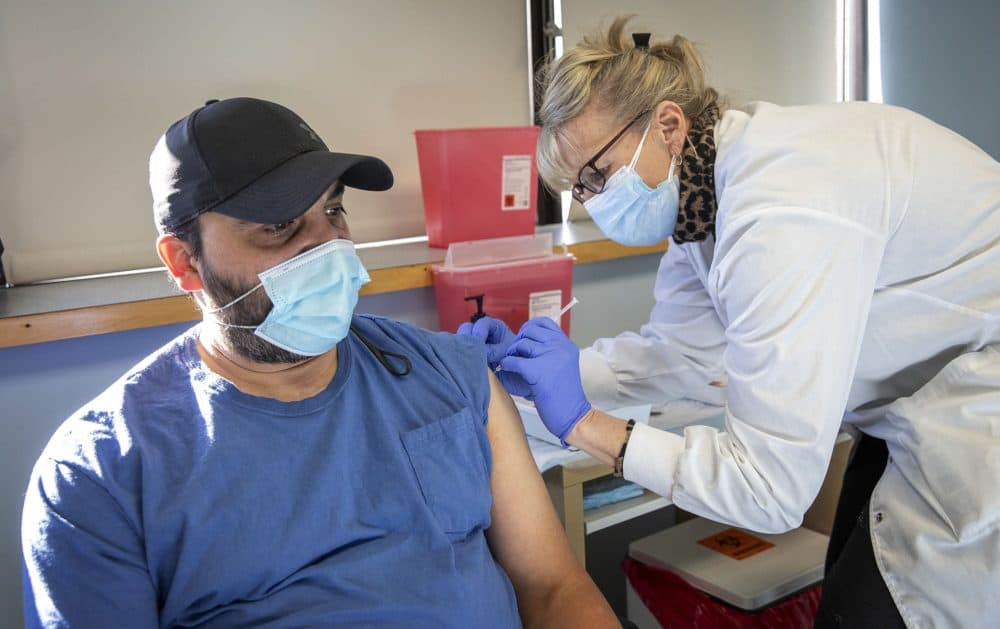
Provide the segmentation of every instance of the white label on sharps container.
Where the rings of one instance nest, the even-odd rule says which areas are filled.
[[[504,155],[503,160],[501,211],[526,210],[530,207],[531,155]]]
[[[562,307],[562,294],[561,290],[551,290],[549,291],[534,292],[529,295],[529,319],[546,316],[559,323],[561,322],[556,320]]]

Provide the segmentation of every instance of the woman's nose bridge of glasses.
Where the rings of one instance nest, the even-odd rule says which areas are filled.
[[[581,186],[577,184],[572,187],[572,197],[578,202],[582,204],[592,197],[603,192],[603,186],[598,186],[596,190]]]
[[[577,182],[573,187],[572,191],[575,198],[582,203],[584,192],[588,191],[594,194],[600,194],[603,190],[606,183],[606,178],[604,174],[597,166],[596,162],[613,146],[617,143],[634,124],[648,112],[648,110],[635,117],[626,125],[588,160],[579,170],[577,176]]]

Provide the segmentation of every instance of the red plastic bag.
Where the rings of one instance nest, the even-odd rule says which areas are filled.
[[[813,627],[822,589],[819,584],[795,594],[775,604],[754,612],[744,611],[717,600],[691,585],[675,574],[626,558],[623,562],[623,569],[639,598],[665,629],[804,629]]]

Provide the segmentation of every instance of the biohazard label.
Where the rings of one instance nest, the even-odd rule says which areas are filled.
[[[501,211],[527,210],[530,206],[531,166],[531,155],[503,155]]]
[[[730,528],[698,541],[698,543],[710,549],[735,559],[742,560],[774,547],[773,544],[737,528]]]
[[[533,318],[546,316],[554,320],[557,318],[562,307],[562,294],[561,290],[551,290],[549,291],[534,292],[529,295],[529,318]]]

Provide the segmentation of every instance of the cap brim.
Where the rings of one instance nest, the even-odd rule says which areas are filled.
[[[220,203],[208,209],[239,219],[257,223],[274,224],[288,221],[302,214],[318,199],[329,186],[339,179],[345,186],[364,190],[379,191],[390,189],[393,183],[393,176],[388,166],[380,159],[370,156],[318,151],[312,151],[295,156]]]

